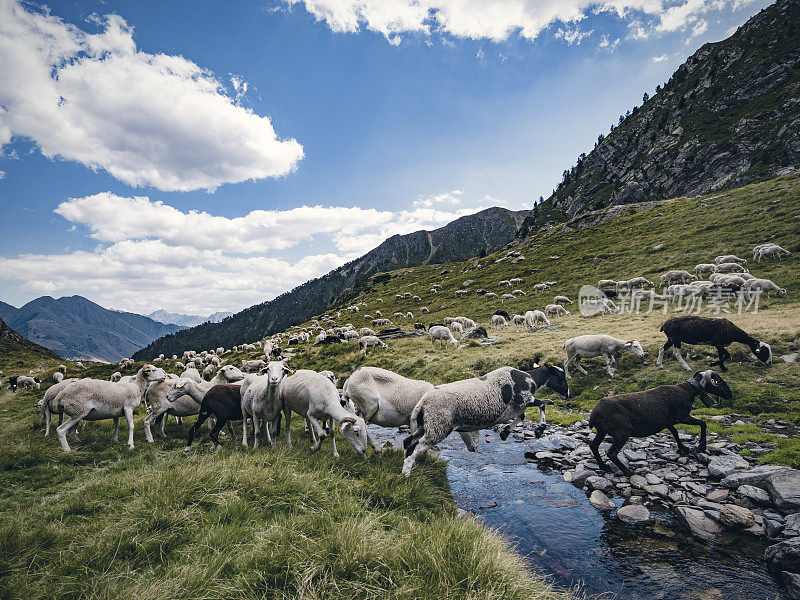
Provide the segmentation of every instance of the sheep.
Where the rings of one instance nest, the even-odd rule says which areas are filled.
[[[380,310],[376,310],[375,312],[375,316],[378,318],[382,318],[383,316],[382,312]]]
[[[372,315],[366,314],[364,314],[363,317],[364,321],[372,321],[373,319]]]
[[[412,301],[417,302],[421,302],[422,300],[420,296],[416,295],[412,296]]]
[[[214,373],[215,369],[213,365],[209,364],[209,365],[205,367],[201,374],[202,379],[209,381],[211,380],[214,375]]]
[[[657,363],[657,367],[662,367],[664,352],[674,345],[673,353],[680,364],[688,371],[693,370],[682,357],[680,351],[682,343],[691,344],[707,344],[716,348],[718,353],[718,360],[709,363],[713,366],[718,365],[723,372],[728,371],[723,363],[731,357],[725,346],[735,342],[742,343],[749,347],[754,357],[766,364],[772,364],[772,352],[769,344],[761,342],[750,335],[727,319],[707,317],[696,315],[682,315],[669,318],[662,325],[660,329],[667,337],[667,342],[660,348]]]
[[[567,296],[561,295],[556,295],[558,296],[554,296],[553,301],[554,304],[559,304],[563,305],[563,304],[567,303],[571,305],[573,304],[573,301],[568,298]]]
[[[461,323],[459,322],[453,321],[449,326],[449,327],[453,333],[458,333],[460,339],[463,335],[463,333],[464,329]]]
[[[459,322],[463,326],[465,330],[477,326],[474,320],[461,316],[454,318],[454,321]]]
[[[162,425],[159,433],[162,438],[166,437],[164,430],[165,415],[174,415],[177,419],[200,413],[203,398],[210,388],[198,383],[191,379],[185,378],[181,379],[168,380],[164,383],[168,385],[165,392],[158,402],[151,403],[143,423],[145,427],[145,435],[148,443],[154,443],[150,427],[151,423],[160,420]],[[229,432],[233,438],[233,431],[228,421]]]
[[[518,278],[515,278],[509,279],[509,282],[513,285],[520,284],[524,281],[522,279],[517,277]]]
[[[241,413],[243,417],[243,432],[242,445],[247,447],[247,417],[252,417],[253,426],[254,448],[259,447],[260,422],[263,418],[266,441],[275,448],[275,441],[271,436],[271,429],[282,409],[282,403],[280,393],[280,388],[285,375],[294,372],[281,361],[270,361],[262,371],[265,375],[255,376],[251,375],[245,378],[241,385]]]
[[[570,316],[571,313],[562,306],[558,304],[548,304],[544,311],[545,315]]]
[[[405,314],[401,312],[395,312],[393,316],[395,318],[399,321],[401,321],[405,318]]]
[[[199,383],[203,381],[198,370],[193,367],[189,367],[182,372],[179,376],[181,378],[189,378]]]
[[[30,389],[37,389],[37,390],[41,388],[41,383],[39,378],[22,375],[17,377],[16,383],[19,388],[26,387]]]
[[[515,331],[519,331],[519,326],[525,324],[525,319],[524,315],[516,314],[512,316],[511,321],[514,323],[515,327]]]
[[[464,289],[459,289],[461,290],[456,290],[454,293],[456,297],[460,297],[466,295],[468,292],[468,290]]]
[[[359,329],[358,334],[359,332],[359,336],[376,336],[376,333],[371,329],[366,327],[362,327],[364,328]]]
[[[441,385],[426,392],[415,406],[409,420],[416,429],[413,434],[404,440],[405,458],[402,469],[404,475],[409,476],[417,457],[443,440],[454,430],[466,434],[462,436],[469,450],[475,450],[475,437],[472,432],[517,420],[527,408],[535,405],[534,389],[536,384],[530,374],[511,367],[501,367],[482,376]]]
[[[395,297],[396,300],[402,300],[403,298],[402,294],[396,294]]]
[[[216,384],[206,391],[202,398],[198,418],[194,425],[190,428],[184,452],[189,452],[195,436],[204,422],[213,415],[216,421],[209,434],[214,448],[218,447],[220,444],[218,435],[222,428],[232,420],[243,420],[241,394],[241,386],[230,384]]]
[[[694,270],[696,275],[699,280],[703,273],[715,273],[717,268],[717,264],[702,263],[695,266]]]
[[[392,323],[389,319],[383,318],[379,319],[377,319],[373,320],[372,325],[375,326],[384,326],[391,325]]]
[[[55,383],[59,383],[63,381],[64,375],[61,371],[56,371],[53,375],[53,379]]]
[[[747,264],[747,260],[740,258],[735,255],[720,255],[713,260],[716,265],[724,264],[739,263],[745,265]]]
[[[412,312],[410,311],[406,313],[406,317],[409,321],[413,321],[414,320],[414,316]]]
[[[526,292],[520,289],[516,289],[511,292],[512,296],[527,296]]]
[[[427,331],[427,327],[422,323],[416,322],[418,323],[414,323],[413,328],[415,330]]]
[[[280,393],[286,425],[286,436],[287,444],[291,449],[291,413],[295,412],[306,418],[311,426],[309,430],[312,440],[311,452],[315,452],[320,449],[323,439],[328,435],[320,422],[325,423],[329,418],[339,423],[341,432],[359,455],[364,458],[367,446],[367,433],[365,420],[348,412],[341,404],[339,394],[335,385],[326,375],[309,370],[301,369],[283,381]],[[339,458],[335,442],[335,429],[331,425],[330,430],[333,457]]]
[[[350,341],[354,342],[358,340],[360,336],[359,337],[359,333],[353,330],[348,330],[350,331],[345,332],[344,336],[346,341]]]
[[[182,362],[175,362],[174,367],[175,371],[184,371],[186,368],[185,364]]]
[[[722,263],[716,266],[716,273],[730,273],[749,272],[746,268],[740,264],[736,263]]]
[[[580,363],[580,359],[601,356],[605,359],[607,373],[613,377],[614,371],[611,366],[615,354],[624,349],[633,353],[642,359],[645,354],[640,342],[633,340],[624,341],[605,334],[588,334],[571,338],[565,341],[562,347],[567,355],[564,364],[564,369],[567,379],[571,378],[568,371],[569,364],[573,363],[584,374],[588,374]]]
[[[115,433],[113,439],[117,440],[119,417],[124,415],[128,423],[129,431],[127,446],[134,449],[133,435],[134,427],[133,412],[143,400],[148,386],[154,382],[164,381],[166,374],[163,370],[147,363],[137,373],[132,383],[114,383],[100,380],[84,379],[73,383],[62,390],[54,400],[68,417],[56,430],[62,448],[66,453],[71,450],[66,438],[67,432],[82,420],[98,420],[112,418],[115,424]]]
[[[51,414],[56,413],[59,415],[59,426],[63,420],[63,411],[60,406],[54,402],[59,393],[68,385],[79,380],[78,378],[64,379],[48,388],[45,392],[42,399],[37,403],[42,413],[45,423],[45,436],[49,435],[51,423]],[[76,428],[75,427],[67,434],[76,438]]]
[[[660,277],[660,284],[663,286],[674,282],[685,283],[698,279],[696,276],[684,270],[671,270]]]
[[[257,372],[262,369],[267,365],[267,361],[260,359],[255,360],[242,360],[241,366],[241,370],[246,373]],[[325,334],[320,334],[323,335],[323,339]]]
[[[617,281],[612,279],[601,279],[598,283],[598,288],[602,290],[605,289],[616,289]]]
[[[756,254],[756,258],[760,263],[762,258],[771,256],[777,258],[781,258],[782,254],[787,256],[791,255],[791,252],[775,244],[771,244],[760,248]]]
[[[120,381],[122,377],[122,373],[118,371],[116,371],[109,377],[109,381],[114,382],[118,382]]]
[[[411,298],[412,294],[411,292],[404,292],[403,294],[403,298]]]
[[[551,285],[545,282],[542,283],[534,284],[533,289],[535,291],[542,291],[550,289]]]
[[[18,386],[17,384],[18,376],[13,376],[8,378],[8,383],[10,388],[13,393],[17,390]]]
[[[57,368],[57,370],[64,374],[66,374],[67,369],[66,365],[62,364],[59,364]]]
[[[486,298],[496,298],[497,296],[497,294],[493,292],[488,292],[483,296]]]
[[[627,280],[626,284],[628,288],[631,289],[646,287],[652,287],[654,286],[653,282],[641,276],[640,276]]]
[[[494,328],[507,328],[508,325],[506,319],[501,315],[496,314],[491,317],[491,326],[494,330]]]
[[[435,341],[440,340],[440,348],[451,342],[454,348],[458,348],[458,343],[449,328],[445,326],[435,325],[429,328],[429,334],[434,351],[435,349]]]
[[[360,349],[358,354],[362,354],[366,355],[368,348],[380,347],[384,349],[388,348],[387,344],[386,344],[376,336],[362,336],[358,341]]]
[[[626,475],[631,475],[631,470],[619,460],[618,453],[630,437],[644,437],[668,429],[676,441],[679,454],[686,455],[692,453],[680,440],[675,424],[681,423],[700,426],[700,440],[697,448],[698,452],[706,452],[706,422],[690,415],[695,400],[698,396],[705,405],[710,406],[709,393],[729,400],[732,396],[731,390],[721,377],[711,370],[697,372],[685,382],[677,385],[664,385],[641,391],[605,397],[598,402],[590,413],[589,426],[596,429],[596,435],[589,445],[599,467],[604,471],[611,471],[610,467],[600,457],[599,448],[606,435],[610,435],[614,442],[605,454]]]
[[[534,331],[538,323],[542,323],[546,325],[550,325],[550,321],[542,311],[538,310],[529,310],[524,314],[525,324],[528,331]]]
[[[499,280],[499,285],[504,286],[502,285],[512,286],[511,282],[507,280],[501,280],[500,282]]]
[[[78,361],[75,366],[76,366],[77,369],[84,370],[86,369],[82,362]]]
[[[502,294],[501,297],[501,302],[503,302],[503,303],[507,300],[512,300],[516,299],[514,295],[512,294]]]
[[[608,298],[587,298],[581,303],[580,308],[581,314],[587,317],[603,314],[612,314],[618,310],[616,304]]]
[[[749,297],[753,297],[756,290],[767,293],[767,297],[769,297],[770,292],[776,292],[777,297],[785,297],[787,293],[785,289],[780,287],[769,279],[755,278],[744,282],[743,287],[747,292]]]

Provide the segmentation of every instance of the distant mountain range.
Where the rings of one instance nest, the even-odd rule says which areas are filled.
[[[187,349],[203,349],[220,346],[227,347],[262,337],[281,330],[321,313],[351,291],[369,283],[369,278],[374,274],[407,267],[461,261],[497,251],[514,240],[523,221],[530,215],[530,211],[512,211],[504,208],[494,207],[458,219],[434,231],[419,231],[404,235],[394,235],[363,256],[319,278],[310,281],[268,302],[251,307],[227,319],[222,323],[207,323],[160,339],[133,355],[138,360],[151,358],[161,353],[171,355]]]
[[[218,323],[224,319],[235,314],[231,312],[216,312],[206,317],[179,313],[171,313],[161,309],[146,315],[149,318],[165,324],[171,324],[186,327],[193,327],[207,322]]]
[[[81,296],[74,296],[55,299],[49,296],[42,296],[18,308],[0,301],[0,318],[27,340],[48,348],[63,358],[75,360],[96,360],[114,362],[129,356],[158,338],[181,330],[180,326],[162,323],[138,314],[109,310]]]
[[[56,359],[60,358],[49,349],[34,343],[28,340],[12,329],[0,317],[0,361],[7,370],[9,366],[18,367],[23,367],[27,364],[25,359]],[[5,312],[10,305],[0,302],[0,310]],[[5,374],[9,376],[16,374],[9,371]],[[13,361],[6,364],[7,360]]]

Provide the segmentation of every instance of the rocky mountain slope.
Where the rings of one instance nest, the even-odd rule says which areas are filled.
[[[544,219],[575,215],[605,206],[694,195],[731,187],[789,172],[800,163],[800,0],[781,0],[752,18],[727,40],[704,45],[677,69],[667,84],[628,116],[587,155],[568,171],[553,195],[542,204],[539,211]]]
[[[9,326],[26,338],[51,350],[63,358],[97,360],[114,362],[130,355],[159,337],[177,331],[180,327],[161,323],[141,315],[109,310],[80,296],[65,297],[56,299],[46,295],[28,303],[18,309],[4,303],[0,317],[7,321]]]
[[[11,328],[0,317],[0,364],[4,369],[17,368],[36,362],[35,359],[42,358],[55,360],[59,358],[49,349],[29,341]],[[7,375],[15,374],[9,370]],[[12,360],[8,364],[6,360]]]
[[[196,326],[207,322],[218,323],[224,319],[235,314],[231,312],[216,312],[208,316],[202,316],[179,313],[171,313],[165,310],[159,309],[145,316],[161,323],[190,327]]]
[[[336,300],[368,283],[371,275],[407,267],[459,261],[497,251],[513,240],[530,211],[515,211],[494,207],[458,219],[438,229],[393,236],[363,256],[319,278],[310,281],[268,302],[251,307],[218,324],[208,323],[160,339],[133,355],[138,359],[148,359],[163,353],[168,356],[190,349],[225,346],[251,341],[301,322],[324,311]]]

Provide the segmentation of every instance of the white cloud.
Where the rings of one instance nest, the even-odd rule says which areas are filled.
[[[601,40],[598,46],[600,48],[608,49],[609,51],[613,53],[619,44],[621,39],[618,37],[612,40],[610,39],[608,35],[604,34],[601,36]]]
[[[577,27],[573,29],[566,29],[560,28],[556,31],[555,36],[556,38],[565,40],[570,45],[574,44],[579,45],[583,39],[589,36],[593,33],[593,29],[587,32],[583,32]]]
[[[668,59],[669,58],[668,54],[663,54],[652,58],[653,63],[654,62],[662,62]]]
[[[575,24],[595,13],[610,13],[622,18],[634,18],[629,24],[632,38],[644,38],[654,31],[662,33],[684,29],[693,25],[701,14],[731,6],[735,10],[756,0],[560,0],[556,2],[544,2],[540,0],[284,0],[287,5],[300,4],[319,21],[323,21],[335,32],[356,33],[363,28],[383,35],[394,43],[401,32],[428,35],[439,33],[461,38],[484,39],[500,42],[516,35],[529,40],[535,39],[544,29],[556,23]],[[580,41],[577,28],[558,28],[555,35]]]
[[[4,171],[0,171],[0,180],[4,179],[6,176],[6,172]]]
[[[90,34],[48,13],[28,9],[16,0],[0,0],[0,147],[17,137],[31,139],[45,156],[79,162],[91,168],[104,170],[131,186],[153,186],[163,190],[212,189],[225,183],[282,176],[294,170],[304,153],[301,145],[294,139],[279,139],[269,120],[239,105],[248,84],[236,76],[231,77],[234,97],[229,96],[224,86],[208,71],[179,55],[149,54],[136,49],[132,28],[120,17],[113,14],[94,19],[101,32]]]
[[[349,207],[304,206],[286,210],[256,210],[240,217],[229,218],[196,211],[185,212],[147,197],[121,197],[108,192],[67,200],[54,210],[71,224],[88,227],[88,235],[99,243],[95,250],[46,255],[29,254],[0,259],[0,280],[19,282],[22,291],[33,296],[81,294],[110,307],[148,313],[157,308],[205,315],[216,310],[236,310],[273,297],[312,278],[320,276],[371,249],[393,235],[434,228],[481,209],[480,205],[461,206],[465,194],[459,190],[418,198],[409,210],[387,211]],[[279,252],[311,240],[324,249],[295,261],[279,256]],[[498,203],[488,196],[480,201]]]
[[[706,32],[708,28],[708,24],[706,20],[700,19],[702,20],[697,21],[692,28],[692,32],[691,37],[696,37]]]

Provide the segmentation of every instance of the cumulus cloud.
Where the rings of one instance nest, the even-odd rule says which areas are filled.
[[[564,40],[570,45],[574,44],[579,45],[583,39],[589,36],[593,33],[593,29],[586,32],[583,32],[577,27],[573,29],[568,29],[558,28],[555,34],[556,38]]]
[[[295,169],[304,152],[297,140],[279,138],[269,119],[239,105],[248,85],[242,79],[232,75],[233,98],[214,74],[179,55],[150,54],[137,50],[132,28],[118,14],[92,18],[101,31],[91,34],[44,11],[40,12],[15,0],[0,0],[0,146],[6,146],[16,137],[32,140],[45,156],[79,162],[93,169],[102,169],[131,186],[151,186],[168,191],[212,189],[222,184],[284,175]]]
[[[556,23],[575,24],[596,13],[609,13],[621,18],[633,17],[636,25],[632,30],[632,37],[647,37],[652,31],[665,32],[683,29],[694,24],[700,14],[730,6],[735,10],[755,0],[560,0],[556,2],[544,2],[538,0],[397,0],[282,0],[289,6],[300,4],[319,21],[325,22],[334,32],[355,33],[363,28],[384,35],[391,43],[398,43],[400,34],[409,33],[428,35],[439,33],[461,38],[488,39],[498,43],[514,35],[530,40],[537,38],[543,30]],[[580,34],[576,28],[560,28],[554,33],[571,43],[576,43],[591,32]]]
[[[479,205],[462,206],[463,191],[457,190],[418,198],[409,210],[390,211],[349,207],[303,206],[286,210],[254,210],[240,217],[226,217],[199,211],[186,212],[144,196],[123,197],[107,192],[64,201],[54,210],[79,232],[84,231],[99,244],[95,250],[45,254],[29,254],[0,259],[0,280],[19,282],[22,290],[31,296],[80,294],[106,305],[144,313],[161,307],[172,311],[205,314],[217,310],[235,310],[269,299],[312,278],[320,276],[371,249],[392,235],[439,227],[459,217],[484,208]],[[295,260],[283,257],[281,252],[311,241],[323,249]]]

